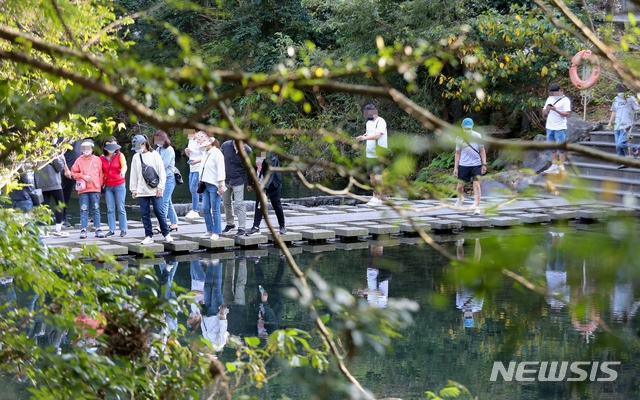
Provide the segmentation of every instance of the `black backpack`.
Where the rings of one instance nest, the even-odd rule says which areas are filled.
[[[151,188],[156,188],[159,184],[159,176],[155,169],[151,165],[145,164],[140,154],[139,154],[141,166],[142,175],[147,185]]]

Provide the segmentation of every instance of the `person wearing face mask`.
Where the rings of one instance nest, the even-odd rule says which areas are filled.
[[[167,243],[173,242],[166,219],[163,204],[163,192],[166,182],[166,170],[162,159],[158,153],[150,146],[147,138],[143,135],[136,135],[132,140],[132,150],[136,152],[132,159],[131,165],[130,182],[129,187],[132,193],[132,198],[139,200],[140,207],[140,211],[145,232],[145,239],[140,243],[143,245],[154,243],[153,234],[153,228],[151,220],[151,206],[153,203],[153,210],[159,222],[160,230]],[[144,162],[145,166],[154,169],[158,176],[158,185],[154,188],[150,188],[144,178],[142,170],[142,162]]]
[[[44,201],[42,205],[49,205],[52,198],[55,204],[50,208],[54,211],[55,223],[55,228],[52,234],[58,237],[67,237],[69,233],[62,231],[64,210],[66,207],[64,201],[64,196],[62,188],[61,173],[64,169],[65,163],[64,157],[59,156],[35,172],[35,183],[37,188],[42,190]]]
[[[93,149],[94,143],[90,140],[84,140],[81,145],[81,157],[77,159],[72,168],[71,173],[76,182],[80,206],[80,217],[81,229],[80,238],[83,239],[87,237],[87,232],[89,209],[92,213],[93,222],[95,229],[95,237],[103,239],[104,235],[100,228],[100,202],[101,186],[103,182],[103,175],[101,159],[93,154]]]
[[[387,125],[385,120],[378,116],[378,111],[373,104],[367,104],[364,108],[364,114],[367,119],[366,126],[366,133],[355,138],[358,142],[366,141],[366,161],[367,171],[370,177],[370,181],[372,185],[383,183],[382,182],[383,165],[379,156],[385,156],[388,148],[387,141]],[[374,190],[373,196],[367,205],[374,206],[378,206],[382,204],[381,195]]]
[[[222,233],[220,206],[225,189],[224,183],[226,176],[224,157],[220,150],[218,141],[208,136],[203,132],[196,133],[196,139],[201,146],[205,148],[204,161],[200,162],[201,168],[199,175],[201,180],[206,186],[203,196],[203,206],[204,216],[207,232],[202,236],[215,240],[219,240],[219,234]]]
[[[123,154],[119,151],[121,147],[113,136],[104,140],[103,145],[103,155],[100,157],[104,176],[104,191],[107,207],[107,216],[109,228],[109,232],[105,235],[107,237],[114,236],[116,227],[116,210],[117,212],[121,237],[127,236],[127,214],[125,208],[126,189],[125,184],[125,177],[127,169],[127,163]]]
[[[462,122],[463,131],[468,135],[469,139],[460,137],[456,137],[456,151],[454,161],[454,175],[459,181],[457,186],[458,198],[455,204],[456,207],[462,207],[464,198],[463,193],[464,183],[473,182],[474,202],[472,206],[476,215],[482,214],[479,206],[481,195],[481,190],[479,178],[486,173],[486,154],[484,145],[473,141],[473,138],[481,138],[480,134],[473,130],[474,121],[470,118],[465,118]]]
[[[161,157],[164,164],[166,175],[166,184],[163,193],[163,204],[165,216],[169,218],[171,224],[170,227],[170,231],[178,231],[178,219],[172,201],[172,195],[176,185],[175,174],[175,151],[171,145],[171,142],[165,131],[159,130],[154,133],[153,137],[154,145],[156,146],[157,152]],[[157,234],[160,229],[156,228],[156,232]]]
[[[244,197],[245,185],[248,180],[247,173],[239,150],[234,140],[228,140],[221,144],[221,150],[224,156],[225,167],[226,171],[226,186],[230,189],[224,192],[223,198],[226,220],[226,226],[222,232],[227,233],[236,228],[234,221],[234,211],[238,220],[237,232],[235,236],[245,236],[246,232],[246,209],[244,201]],[[251,147],[245,144],[244,149],[248,155],[252,152]]]
[[[188,146],[185,150],[185,154],[189,159],[188,163],[190,167],[189,182],[189,187],[192,197],[192,208],[185,217],[188,219],[200,218],[199,210],[200,212],[200,199],[201,195],[197,193],[197,188],[199,180],[200,164],[202,161],[202,157],[205,152],[200,146],[195,139],[195,133],[189,133],[188,136],[189,141]]]
[[[546,125],[547,135],[547,142],[555,142],[560,143],[565,142],[567,125],[567,120],[571,113],[571,102],[569,98],[564,95],[563,91],[557,83],[552,83],[549,87],[549,96],[543,109],[543,115],[547,117]],[[565,170],[564,166],[565,154],[563,150],[558,149],[552,152],[552,165],[546,170],[542,174],[564,174]]]

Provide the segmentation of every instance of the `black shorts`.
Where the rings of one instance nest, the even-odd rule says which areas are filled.
[[[376,158],[366,158],[366,162],[367,172],[368,174],[381,175],[382,175],[383,170],[383,166],[381,162]]]
[[[481,164],[476,166],[459,166],[458,171],[458,179],[466,183],[471,182],[475,180],[482,176],[482,168]]]

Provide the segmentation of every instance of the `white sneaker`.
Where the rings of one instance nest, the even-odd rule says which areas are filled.
[[[473,215],[482,215],[482,210],[478,207],[477,206],[474,210]]]
[[[193,210],[191,210],[186,214],[185,218],[189,219],[193,219],[200,218],[200,214],[197,212]]]
[[[378,206],[382,205],[382,201],[378,198],[372,198],[372,200],[366,205],[373,206]]]
[[[463,201],[463,199],[462,198],[458,198],[455,204],[453,205],[456,207],[462,207]]]
[[[146,245],[154,243],[154,239],[151,237],[145,237],[145,239],[139,244],[144,245]]]
[[[559,172],[559,168],[558,164],[552,164],[547,170],[543,171],[543,174],[558,174]]]
[[[210,232],[206,232],[204,233],[199,237],[204,238],[208,238],[213,234]]]
[[[561,174],[566,174],[566,171],[564,165],[559,165],[558,169],[558,173]]]
[[[219,235],[214,233],[214,235],[213,233],[210,237],[210,240],[217,240],[219,239]]]
[[[166,243],[170,243],[174,241],[174,240],[171,236],[170,234],[169,234],[164,237],[165,244]]]
[[[375,203],[376,198],[375,196],[371,198],[369,202],[366,203],[366,205],[373,205],[374,201]]]
[[[57,237],[68,237],[70,233],[63,231],[54,230],[51,234]]]

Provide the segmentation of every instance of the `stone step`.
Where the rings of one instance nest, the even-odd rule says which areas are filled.
[[[611,190],[598,187],[589,187],[589,194],[593,200],[603,201],[615,204],[622,204],[628,207],[640,208],[640,193],[636,192],[632,193],[627,190]],[[577,189],[568,184],[555,184],[555,187],[559,190],[564,192]],[[625,204],[625,197],[628,197],[635,204]]]
[[[627,179],[633,179],[640,182],[640,168],[636,168],[630,167],[622,169],[618,169],[618,165],[605,163],[589,162],[574,162],[574,166],[579,170],[581,176],[602,176]]]
[[[606,143],[615,143],[615,137],[613,131],[593,131],[589,133],[592,141]],[[632,143],[636,144],[640,144],[640,135],[634,134],[632,139]]]

